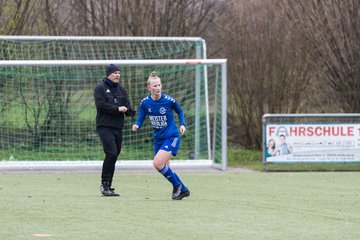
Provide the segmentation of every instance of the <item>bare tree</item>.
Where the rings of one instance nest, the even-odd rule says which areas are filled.
[[[299,26],[299,32],[303,34],[307,40],[313,44],[314,48],[313,54],[314,64],[318,65],[325,79],[325,84],[329,86],[331,91],[327,97],[333,100],[333,110],[343,112],[360,112],[360,86],[359,82],[360,74],[360,67],[359,63],[360,55],[360,2],[356,0],[349,0],[345,1],[339,0],[329,0],[325,1],[311,0],[297,1],[287,0],[283,0],[282,3],[288,14],[290,21]]]
[[[45,0],[45,4],[41,6],[41,12],[43,12],[42,18],[38,20],[39,25],[38,26],[38,31],[43,33],[40,35],[53,35],[55,36],[60,35],[64,35],[68,32],[69,26],[69,18],[74,10],[68,5],[68,0]]]
[[[293,113],[305,110],[308,89],[315,68],[310,64],[308,52],[312,50],[307,42],[298,38],[296,26],[288,22],[285,17],[285,12],[278,6],[275,1],[235,1],[227,2],[230,11],[225,16],[233,20],[231,25],[218,25],[219,31],[223,31],[222,38],[224,46],[232,46],[223,48],[225,54],[229,60],[229,125],[232,130],[231,142],[248,147],[260,147],[261,139],[261,121],[263,113]]]
[[[31,34],[33,28],[32,28],[36,20],[34,16],[36,16],[36,9],[38,5],[39,7],[39,2],[32,0],[16,0],[12,1],[2,0],[0,3],[0,22],[2,23],[0,26],[0,33],[4,35],[22,35]]]
[[[76,31],[77,35],[106,35],[129,36],[198,36],[204,33],[209,23],[213,21],[212,16],[217,5],[215,0],[179,0],[175,1],[161,0],[149,0],[145,1],[137,0],[120,0],[116,1],[110,0],[74,0],[70,1],[71,8],[75,10],[71,23]]]

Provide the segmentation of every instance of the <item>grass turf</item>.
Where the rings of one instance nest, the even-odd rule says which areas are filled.
[[[193,195],[181,201],[171,201],[172,186],[158,173],[123,173],[118,171],[113,182],[122,196],[115,198],[101,197],[98,190],[99,184],[99,174],[0,174],[0,239],[37,239],[33,234],[49,234],[41,239],[178,239],[268,239],[360,239],[360,195],[359,190],[360,174],[355,172],[297,173],[190,173],[180,172],[180,176],[189,187]]]

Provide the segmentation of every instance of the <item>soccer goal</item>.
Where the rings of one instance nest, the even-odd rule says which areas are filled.
[[[89,163],[104,159],[102,147],[96,132],[95,123],[96,110],[94,105],[93,94],[94,87],[104,76],[105,65],[112,63],[120,66],[122,75],[120,83],[126,88],[132,105],[137,110],[143,97],[147,95],[146,80],[149,73],[156,70],[162,80],[163,92],[167,93],[175,98],[183,108],[187,125],[187,132],[182,138],[180,151],[174,161],[189,166],[212,166],[225,170],[227,165],[227,61],[223,59],[184,59],[180,60],[164,59],[150,60],[12,60],[0,61],[1,83],[0,112],[0,160],[11,160],[15,165],[17,161],[57,161]],[[152,130],[150,123],[146,120],[142,129],[137,134],[131,133],[131,126],[135,120],[127,117],[123,134],[123,148],[119,161],[126,166],[141,166],[148,164],[153,157]]]

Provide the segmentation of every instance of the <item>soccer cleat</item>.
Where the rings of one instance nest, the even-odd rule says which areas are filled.
[[[181,200],[185,197],[189,197],[190,196],[190,192],[188,189],[184,192],[180,192],[180,194],[174,197],[173,200]]]
[[[109,187],[109,189],[112,193],[114,196],[119,196],[119,194],[115,192],[115,188]]]
[[[172,199],[176,199],[174,198],[179,195],[181,191],[182,186],[180,183],[177,187],[173,187],[172,198]]]
[[[174,186],[172,198],[174,200],[181,200],[185,197],[186,197],[190,196],[190,192],[188,189],[184,192],[181,192],[182,185],[180,184],[179,186],[175,187]]]
[[[107,183],[102,183],[104,184],[101,184],[100,188],[100,192],[101,192],[103,196],[111,197],[120,196],[119,194],[114,191],[114,188],[112,191],[111,189]]]

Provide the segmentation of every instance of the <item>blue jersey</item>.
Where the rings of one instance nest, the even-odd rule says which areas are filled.
[[[180,125],[185,125],[184,116],[183,110],[173,97],[169,96],[165,94],[161,94],[161,98],[158,100],[153,100],[150,95],[144,98],[141,102],[137,120],[136,119],[136,124],[140,129],[147,114],[154,130],[154,143],[160,143],[169,138],[174,137],[179,137],[180,135],[174,119],[173,110],[177,113],[180,121]]]

